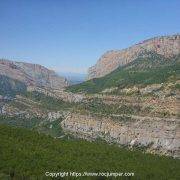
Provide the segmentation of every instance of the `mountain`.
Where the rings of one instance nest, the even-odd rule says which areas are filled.
[[[163,56],[166,58],[173,57],[174,55],[178,55],[180,52],[180,35],[176,33],[176,35],[169,36],[165,36],[157,37],[140,42],[128,48],[121,50],[114,51],[114,50],[106,52],[98,61],[95,65],[89,68],[88,73],[88,79],[99,78],[97,77],[102,77],[110,73],[116,69],[121,66],[123,66],[133,61],[138,58],[138,56],[144,52],[145,51],[151,51]]]
[[[122,146],[133,148],[137,147],[142,148],[147,152],[169,155],[179,159],[180,156],[179,129],[179,119],[180,75],[180,50],[179,35],[174,35],[150,39],[125,50],[114,52],[109,52],[107,56],[103,56],[97,63],[97,65],[90,69],[89,80],[79,84],[70,86],[66,88],[67,92],[84,94],[85,97],[81,107],[75,106],[80,109],[71,113],[71,115],[61,122],[61,127],[67,132],[72,134],[77,137],[90,140],[100,138],[110,143],[116,143]]]
[[[62,140],[67,139],[76,140],[81,138],[90,141],[105,141],[110,144],[116,144],[127,149],[138,149],[144,152],[169,156],[176,158],[180,157],[179,149],[180,145],[179,140],[179,115],[180,79],[180,55],[176,54],[169,56],[163,55],[151,50],[144,49],[134,60],[117,68],[110,73],[102,77],[91,79],[82,83],[68,87],[65,79],[57,82],[65,82],[62,86],[55,86],[51,81],[53,72],[39,65],[23,64],[10,61],[1,61],[0,102],[0,124],[34,130]],[[6,96],[13,90],[14,96]],[[109,163],[111,157],[108,158]]]
[[[27,89],[26,85],[22,82],[15,79],[10,78],[4,75],[0,75],[0,95],[15,95],[16,93],[25,92]]]
[[[4,92],[5,93],[9,91],[9,90],[24,89],[31,86],[38,87],[40,87],[52,89],[62,89],[62,88],[67,86],[68,84],[66,79],[57,75],[54,71],[48,69],[42,66],[37,64],[33,64],[22,62],[17,62],[8,60],[0,59],[0,76],[1,82],[0,91]]]
[[[117,69],[110,73],[104,76],[99,78],[95,78],[79,84],[68,87],[67,86],[67,90],[73,92],[98,93],[110,88],[116,88],[117,91],[124,89],[122,88],[127,88],[135,86],[141,87],[154,84],[168,83],[172,83],[179,84],[180,74],[180,54],[178,55],[174,55],[173,57],[169,57],[167,58],[154,52],[150,52],[144,51],[143,53],[138,56],[135,60],[123,66],[118,67]],[[174,85],[177,86],[178,88],[178,85]]]

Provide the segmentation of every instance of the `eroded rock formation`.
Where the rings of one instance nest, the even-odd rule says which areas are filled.
[[[27,63],[21,62],[17,62],[6,60],[1,59],[0,62],[0,75],[8,77],[12,79],[17,80],[24,83],[27,86],[31,86],[44,87],[54,89],[61,89],[66,86],[68,85],[68,84],[65,78],[58,76],[55,72],[44,67],[40,65]]]
[[[145,147],[149,152],[154,153],[152,152],[179,157],[180,155],[180,134],[179,119],[171,119],[161,118],[153,117],[155,118],[147,117],[139,117],[135,116],[127,117],[121,121],[121,117],[119,120],[114,120],[106,118],[101,119],[99,118],[85,115],[75,114],[70,114],[66,119],[61,122],[61,125],[66,132],[71,133],[76,136],[81,138],[88,139],[95,139],[99,137],[111,143],[115,143],[126,146],[133,147]]]
[[[111,51],[106,52],[98,61],[95,65],[89,68],[88,73],[88,79],[91,79],[101,77],[108,74],[120,66],[126,65],[136,59],[139,55],[145,51],[152,51],[157,53],[158,54],[162,55],[167,58],[172,56],[177,55],[180,53],[180,35],[178,34],[176,35],[170,36],[166,36],[158,37],[146,40],[132,46],[123,50]]]

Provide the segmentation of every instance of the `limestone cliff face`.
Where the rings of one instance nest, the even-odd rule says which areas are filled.
[[[6,60],[1,59],[0,62],[0,75],[6,76],[13,79],[17,80],[24,83],[27,86],[31,86],[44,87],[54,89],[60,89],[68,85],[68,84],[65,78],[61,77],[58,76],[55,72],[44,67],[40,65],[27,63],[21,62],[17,62]]]
[[[89,68],[88,73],[88,79],[96,78],[101,77],[107,74],[108,74],[120,66],[121,66],[125,65],[134,60],[143,52],[146,50],[147,51],[152,51],[157,53],[166,57],[171,57],[180,53],[180,36],[178,33],[177,35],[167,36],[158,37],[146,40],[128,48],[121,50],[113,51],[109,51],[104,54],[98,61],[95,65]]]
[[[62,121],[61,125],[65,131],[72,134],[85,139],[94,139],[99,137],[109,142],[117,143],[123,145],[131,147],[136,146],[142,147],[146,147],[148,151],[163,154],[170,155],[176,157],[180,157],[180,141],[179,143],[180,136],[179,119],[171,119],[161,118],[153,117],[155,118],[147,117],[138,117],[134,116],[130,119],[125,121],[121,121],[104,118],[102,119],[95,117],[84,115],[75,114],[71,114],[63,121]]]

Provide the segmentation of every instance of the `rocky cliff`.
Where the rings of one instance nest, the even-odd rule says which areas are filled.
[[[33,86],[49,88],[54,89],[61,89],[66,86],[68,85],[68,84],[65,78],[61,77],[58,76],[55,72],[44,67],[40,65],[27,63],[21,62],[17,62],[1,59],[0,60],[0,76],[5,76],[14,80],[16,80],[23,83],[28,87],[29,86]]]
[[[98,61],[95,65],[89,68],[88,73],[88,79],[91,79],[101,77],[106,75],[118,68],[119,66],[123,66],[131,62],[137,58],[141,54],[146,51],[151,51],[164,56],[166,58],[173,57],[171,56],[178,55],[180,52],[180,36],[178,33],[177,35],[167,36],[158,37],[146,40],[132,46],[123,50],[111,51],[106,52]]]
[[[139,117],[135,116],[127,117],[121,121],[120,120],[116,121],[107,118],[101,119],[96,117],[74,114],[68,116],[65,120],[61,122],[61,124],[64,130],[78,137],[86,139],[92,139],[101,138],[111,143],[116,143],[125,146],[146,148],[147,152],[164,154],[169,155],[176,157],[180,156],[179,148],[180,144],[179,140],[180,136],[179,119],[160,118],[154,117],[155,118],[147,117]]]

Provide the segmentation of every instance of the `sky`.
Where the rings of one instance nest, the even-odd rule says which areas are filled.
[[[180,32],[180,0],[93,0],[10,0],[0,0],[0,58],[4,58],[12,60],[29,62],[43,65],[59,72],[85,73],[89,67],[95,64],[102,54],[109,50],[114,50],[126,48],[140,41],[156,36],[176,34]]]

